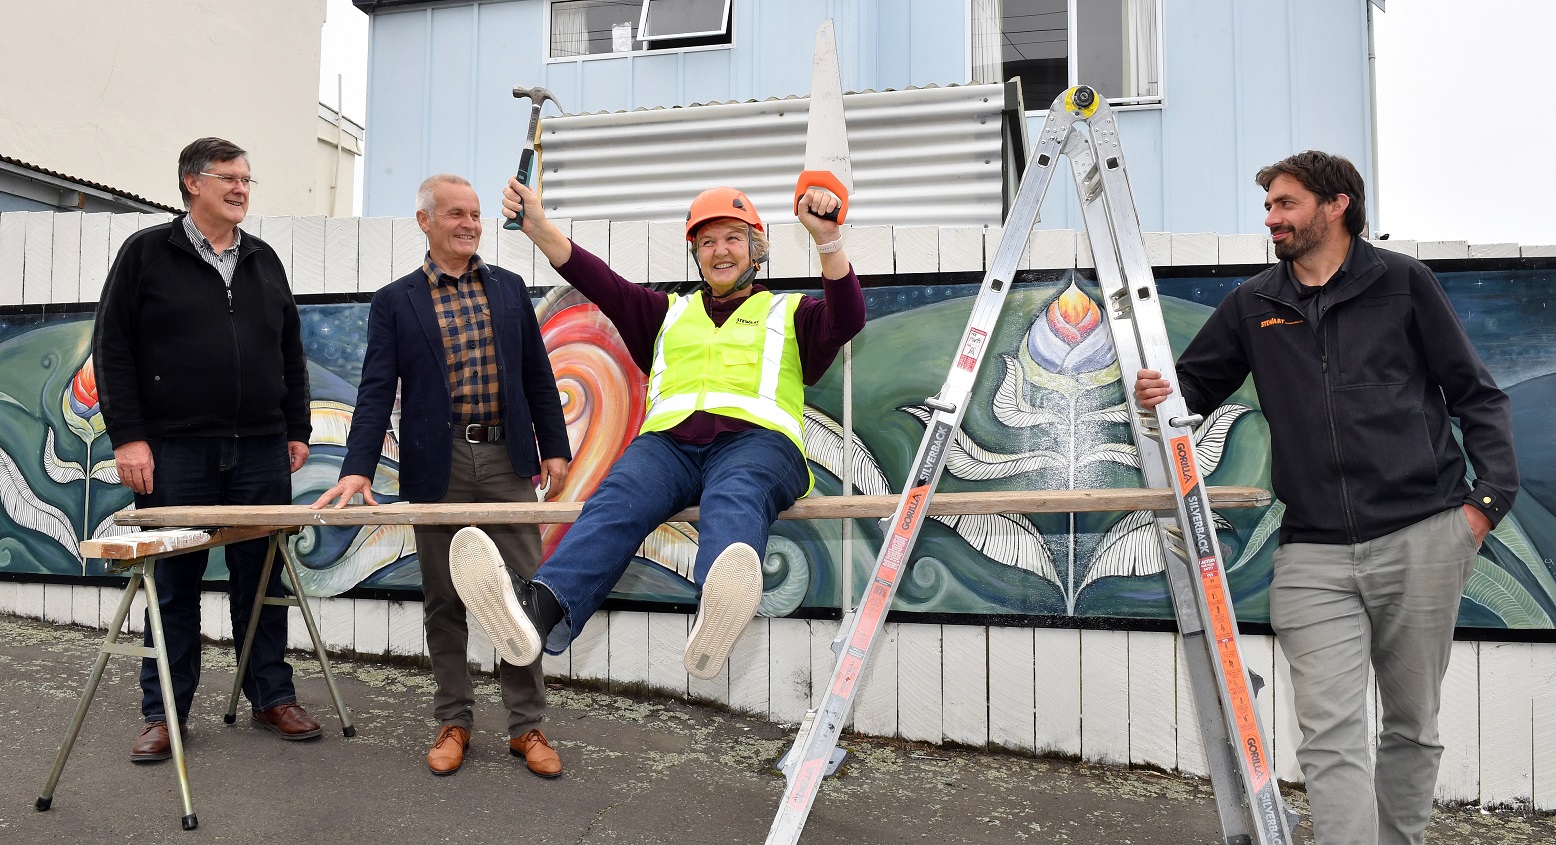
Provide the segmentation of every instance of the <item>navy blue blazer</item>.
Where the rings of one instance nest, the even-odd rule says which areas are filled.
[[[454,435],[446,355],[426,274],[419,268],[376,292],[370,304],[368,341],[341,474],[373,477],[390,420],[397,380],[401,385],[400,453],[400,496],[409,502],[439,501],[447,492]],[[488,264],[480,270],[491,314],[503,408],[502,419],[507,446],[515,471],[522,476],[538,475],[540,457],[572,459],[557,387],[528,291],[520,275]]]

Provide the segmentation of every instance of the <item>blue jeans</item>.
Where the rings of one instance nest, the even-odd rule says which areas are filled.
[[[580,632],[626,570],[642,540],[670,516],[694,504],[702,507],[694,579],[700,589],[715,558],[731,544],[743,541],[764,557],[769,530],[777,516],[809,488],[809,472],[803,455],[784,434],[764,429],[719,435],[711,444],[683,444],[660,432],[645,433],[634,439],[584,506],[580,516],[534,579],[553,592],[565,615],[547,636],[546,652],[560,654]]]
[[[136,506],[291,504],[290,470],[285,435],[240,438],[180,437],[150,440],[154,464],[152,494],[136,496]],[[154,575],[167,646],[178,721],[187,721],[200,673],[200,592],[209,552],[201,551],[158,560]],[[283,659],[288,635],[286,607],[263,607],[242,689],[256,711],[296,700],[291,668]],[[234,648],[239,647],[247,629],[269,540],[259,539],[225,547]],[[142,712],[147,722],[167,719],[155,661],[145,657],[141,668]],[[282,563],[277,559],[267,585],[267,596],[286,595],[281,581]],[[143,634],[146,646],[152,644],[149,616]]]

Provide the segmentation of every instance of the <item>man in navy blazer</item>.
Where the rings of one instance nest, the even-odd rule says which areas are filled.
[[[557,387],[526,285],[519,275],[483,262],[476,253],[482,230],[479,200],[468,180],[443,173],[425,179],[417,193],[417,221],[429,239],[425,266],[383,287],[371,300],[368,341],[340,481],[312,505],[343,507],[359,494],[366,504],[377,504],[371,486],[399,384],[401,393],[400,442],[400,497],[411,502],[536,502],[531,478],[539,474],[553,497],[563,489],[571,454]],[[441,727],[427,759],[431,772],[450,775],[461,766],[470,738],[474,697],[468,670],[466,611],[449,578],[449,545],[457,526],[413,526],[422,576],[426,638],[435,681],[434,714]],[[538,663],[530,668],[500,664],[502,699],[508,710],[509,749],[541,777],[559,777],[562,762],[539,728],[545,703],[544,679]],[[504,560],[516,575],[532,578],[540,562],[540,537],[536,525],[482,525],[502,550]]]

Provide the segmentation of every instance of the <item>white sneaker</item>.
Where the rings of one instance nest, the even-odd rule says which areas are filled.
[[[723,667],[733,646],[755,614],[762,595],[762,576],[760,562],[754,549],[746,543],[734,543],[722,551],[713,563],[703,587],[698,615],[689,637],[683,660],[686,669],[694,678],[709,679],[716,677]]]
[[[535,623],[528,614],[515,591],[513,580],[497,548],[485,532],[475,527],[466,527],[458,531],[451,542],[449,560],[450,574],[454,587],[470,614],[488,635],[502,660],[520,666],[530,665],[540,657],[543,644]],[[533,599],[527,605],[534,607]]]

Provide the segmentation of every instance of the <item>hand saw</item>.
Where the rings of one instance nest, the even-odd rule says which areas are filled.
[[[812,84],[809,107],[804,168],[798,180],[795,195],[795,211],[798,215],[798,201],[809,188],[816,187],[830,191],[840,199],[840,207],[823,218],[843,223],[848,207],[848,197],[854,191],[832,19],[828,19],[817,31],[814,50]]]

